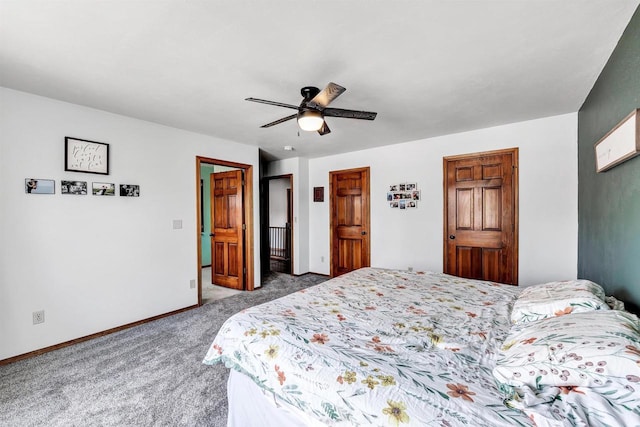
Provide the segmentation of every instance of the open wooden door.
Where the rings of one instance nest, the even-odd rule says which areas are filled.
[[[330,200],[331,220],[330,224],[331,236],[331,276],[335,277],[356,269],[370,266],[370,235],[369,180],[369,167],[356,169],[330,172]]]
[[[444,158],[444,272],[461,277],[486,280],[503,283],[517,285],[518,281],[518,148]]]
[[[215,173],[210,175],[211,185],[210,189],[211,195],[211,230],[212,284],[238,289],[244,289],[244,246],[243,231],[244,227],[243,190],[243,170],[234,170],[226,172]]]

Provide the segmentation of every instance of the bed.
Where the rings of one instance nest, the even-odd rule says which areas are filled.
[[[232,370],[228,384],[229,426],[371,425],[390,426],[501,426],[566,425],[567,418],[576,419],[575,405],[587,405],[584,388],[536,383],[530,389],[521,372],[543,371],[529,355],[532,347],[550,348],[540,334],[518,340],[518,334],[536,333],[531,328],[559,320],[554,305],[549,320],[531,303],[520,305],[517,311],[522,319],[512,318],[522,290],[517,287],[455,277],[439,273],[364,268],[234,315],[223,324],[203,361],[208,364],[223,363]],[[624,388],[608,395],[627,408],[620,414],[599,413],[604,422],[624,420],[622,425],[640,425],[640,407],[638,393],[632,389],[640,367],[634,357],[628,357],[626,382],[614,385],[607,381],[608,390]],[[609,310],[601,295],[594,302],[581,300],[571,306],[571,319]],[[628,315],[626,329],[635,329],[627,340],[606,349],[623,352],[629,345],[640,353],[640,325],[634,315]],[[518,358],[523,350],[527,353],[524,362]],[[576,399],[563,398],[570,390]],[[594,319],[582,319],[591,324]]]

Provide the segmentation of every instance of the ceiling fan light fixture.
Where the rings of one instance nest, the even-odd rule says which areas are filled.
[[[300,128],[305,131],[317,131],[323,126],[324,120],[320,112],[311,110],[307,110],[299,113],[297,119]]]

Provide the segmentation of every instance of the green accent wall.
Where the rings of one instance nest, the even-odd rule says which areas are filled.
[[[211,229],[210,189],[210,175],[214,173],[215,167],[214,165],[201,164],[200,176],[203,184],[203,198],[202,203],[203,213],[202,218],[204,229],[201,235],[201,245],[202,253],[201,260],[202,266],[207,266],[211,265],[211,241],[209,236]]]
[[[578,247],[578,277],[591,280],[602,285],[607,293],[625,301],[628,309],[637,313],[640,306],[640,155],[602,173],[596,173],[594,149],[594,144],[631,112],[640,106],[640,9],[638,7],[610,58],[578,113],[578,172],[579,176],[578,213],[579,224]]]

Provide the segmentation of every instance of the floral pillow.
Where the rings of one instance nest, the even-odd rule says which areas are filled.
[[[526,386],[534,390],[544,386],[569,387],[598,387],[609,383],[610,379],[637,387],[640,380],[640,319],[631,313],[614,310],[577,313],[570,316],[550,318],[540,322],[514,326],[504,343],[493,371],[494,376],[499,383],[517,387]]]
[[[511,320],[513,324],[532,322],[556,316],[574,313],[598,310],[610,310],[605,300],[605,294],[601,286],[588,280],[573,280],[560,282],[550,282],[525,288],[520,294],[514,304],[511,315]]]

